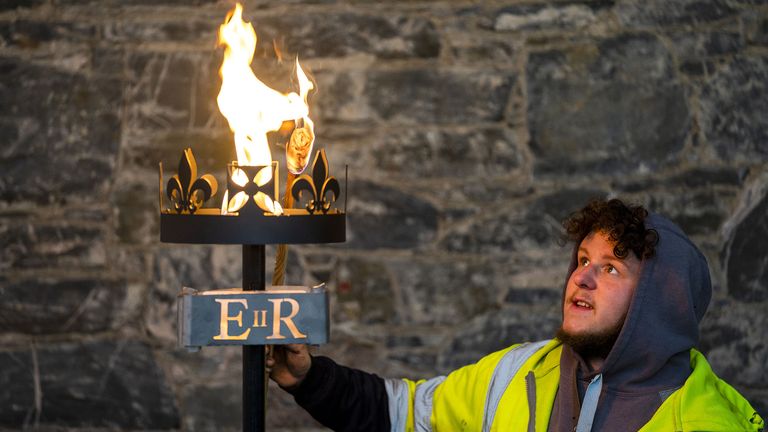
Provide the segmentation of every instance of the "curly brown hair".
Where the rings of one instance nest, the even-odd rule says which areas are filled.
[[[592,232],[600,232],[606,234],[615,245],[613,251],[614,255],[620,259],[625,259],[631,250],[638,259],[647,259],[653,257],[658,240],[658,233],[653,229],[646,229],[644,223],[649,211],[639,205],[628,205],[618,199],[605,200],[596,199],[591,201],[582,209],[572,214],[563,221],[565,239],[579,244],[584,238]]]

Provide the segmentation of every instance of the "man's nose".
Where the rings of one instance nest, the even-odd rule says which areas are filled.
[[[585,289],[594,289],[596,286],[595,280],[596,278],[594,267],[590,266],[578,269],[576,274],[574,280],[579,287]]]

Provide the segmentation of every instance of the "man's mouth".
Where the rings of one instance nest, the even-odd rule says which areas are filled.
[[[573,301],[572,299],[572,304],[580,308],[591,309],[593,309],[593,306],[588,302],[582,299],[574,299]]]

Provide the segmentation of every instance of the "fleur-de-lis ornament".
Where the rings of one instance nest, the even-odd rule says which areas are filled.
[[[311,176],[307,174],[302,175],[295,180],[292,187],[292,193],[295,200],[300,200],[303,191],[311,192],[312,196],[306,206],[307,211],[311,214],[318,212],[327,213],[330,209],[332,203],[338,199],[340,192],[340,186],[338,181],[333,177],[328,177],[329,169],[328,164],[324,149],[322,149],[317,152],[313,163]],[[332,194],[332,200],[327,197],[328,193]]]
[[[203,203],[213,196],[217,190],[217,183],[215,178],[211,174],[206,174],[197,179],[197,171],[196,162],[193,154],[191,148],[184,149],[184,151],[179,163],[178,174],[174,175],[168,182],[166,190],[169,199],[177,213],[182,213],[186,212],[193,213],[203,205]]]

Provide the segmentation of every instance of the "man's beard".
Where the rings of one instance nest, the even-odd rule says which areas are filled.
[[[624,317],[612,327],[602,331],[596,332],[590,332],[583,334],[572,334],[564,330],[562,325],[558,329],[555,336],[559,340],[568,345],[585,359],[594,358],[600,358],[605,359],[612,349],[623,327],[624,321]]]

